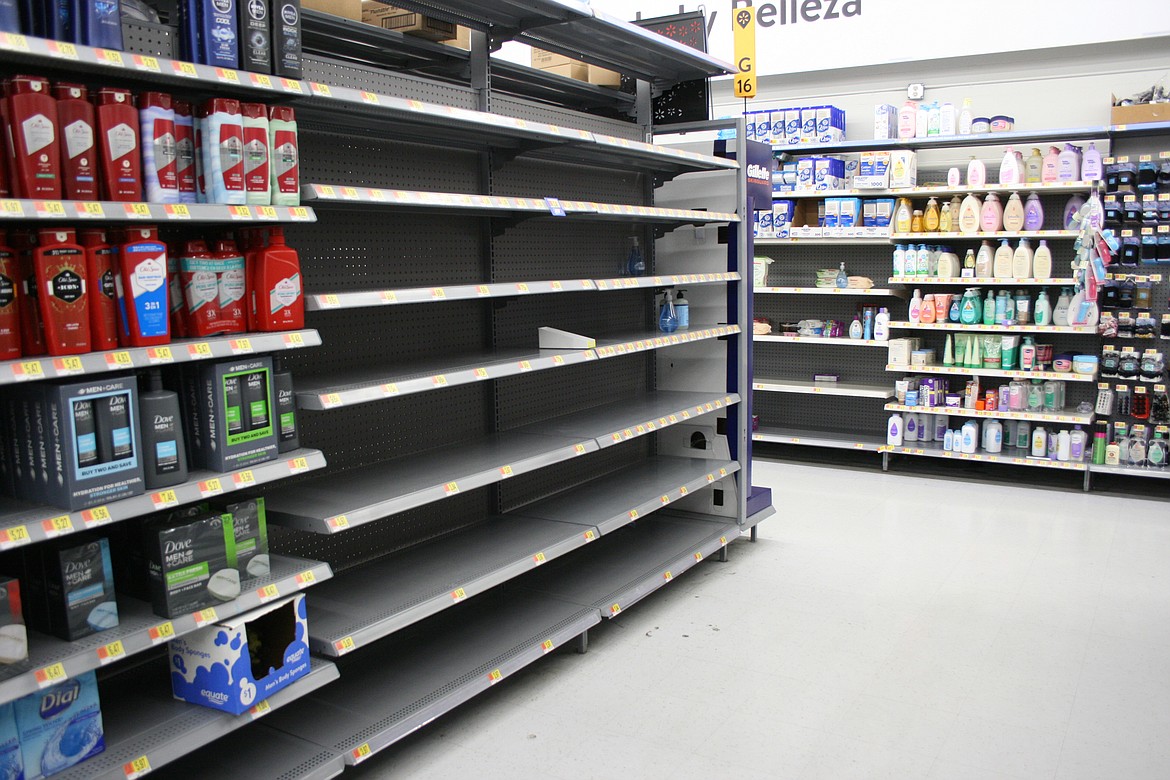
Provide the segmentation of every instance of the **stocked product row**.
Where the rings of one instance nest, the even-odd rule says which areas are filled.
[[[9,230],[7,245],[0,248],[0,358],[77,355],[122,347],[155,347],[170,344],[173,338],[297,330],[304,326],[304,304],[298,253],[285,244],[281,228],[242,229],[209,242],[201,238],[164,242],[155,226],[146,225],[117,229],[52,227],[33,231]]]
[[[214,97],[196,105],[163,92],[142,92],[136,96],[127,90],[108,86],[93,90],[82,85],[33,76],[17,76],[5,81],[0,114],[16,130],[7,134],[0,177],[0,197],[124,202],[294,205],[300,204],[299,155],[294,109]]]

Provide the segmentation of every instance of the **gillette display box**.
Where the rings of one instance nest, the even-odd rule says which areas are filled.
[[[858,172],[854,180],[853,186],[859,189],[887,189],[890,184],[889,173],[890,151],[867,151],[861,153]]]
[[[238,470],[277,458],[278,435],[274,417],[274,395],[271,358],[267,357],[253,357],[193,366],[184,375],[184,404],[193,465],[221,472]]]
[[[177,699],[238,715],[309,673],[310,669],[305,596],[300,594],[254,611],[231,618],[171,641],[169,645],[173,694]]]
[[[8,702],[0,705],[0,778],[7,780],[22,780],[25,776],[18,729],[16,725],[14,703]]]
[[[52,634],[68,641],[73,641],[119,626],[119,616],[114,584],[114,574],[108,541],[105,537],[83,540],[75,535],[57,542],[45,542],[26,549],[23,556],[23,577],[25,608],[30,626],[39,631]]]
[[[105,748],[104,731],[95,672],[90,671],[16,700],[13,706],[26,780],[38,780],[61,772],[103,752]]]

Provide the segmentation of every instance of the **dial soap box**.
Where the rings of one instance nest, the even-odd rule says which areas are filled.
[[[169,644],[172,685],[175,698],[237,715],[241,714],[308,673],[310,668],[305,598],[302,593],[254,611],[228,619],[174,640]]]
[[[14,705],[16,725],[19,736],[26,780],[37,780],[60,772],[104,751],[104,733],[95,673],[91,671],[15,701]]]

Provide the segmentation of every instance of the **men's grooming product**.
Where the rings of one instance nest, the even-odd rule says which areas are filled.
[[[132,377],[110,377],[97,381],[45,386],[37,390],[45,400],[48,428],[52,441],[48,449],[50,474],[47,501],[74,511],[141,494],[143,490],[140,438],[137,422],[137,387]]]
[[[121,89],[101,88],[97,94],[95,111],[100,153],[101,188],[103,199],[121,202],[136,202],[142,200],[141,155],[139,149],[139,117],[129,92]]]
[[[239,33],[236,4],[245,0],[186,0],[193,8],[188,8],[187,25],[194,25],[194,41],[198,47],[198,62],[208,65],[234,69],[239,67]]]
[[[14,704],[9,701],[0,706],[0,777],[9,778],[13,780],[21,780],[25,778],[19,731],[16,725]]]
[[[198,202],[196,183],[196,156],[194,130],[194,120],[190,103],[186,101],[176,100],[172,103],[175,117],[175,136],[176,176],[179,192],[179,203],[194,203]]]
[[[269,116],[271,188],[272,204],[284,206],[300,205],[299,151],[297,126],[294,109],[287,106],[273,106],[268,109]]]
[[[50,228],[39,230],[39,242],[33,255],[40,297],[47,353],[55,356],[81,354],[91,351],[90,320],[86,282],[87,268],[85,250],[75,242],[74,230]]]
[[[238,0],[238,30],[241,43],[240,50],[240,67],[248,71],[267,74],[272,72],[272,29],[270,21],[272,0]]]
[[[28,643],[27,632],[24,622],[20,581],[14,578],[0,576],[0,664],[12,664],[25,660],[28,656]],[[0,770],[4,765],[4,759],[0,756]],[[4,752],[3,744],[0,744],[0,755]]]
[[[149,202],[171,204],[180,202],[177,166],[177,145],[175,115],[171,95],[159,92],[145,92],[140,94],[138,99],[143,150],[143,175],[146,197]]]
[[[7,127],[9,158],[14,193],[17,198],[47,199],[55,200],[61,197],[62,187],[57,106],[51,94],[48,80],[41,77],[18,75],[5,82],[5,123]]]
[[[156,226],[135,226],[126,230],[127,242],[120,247],[120,273],[116,279],[122,340],[125,346],[144,347],[170,343],[167,274],[167,247],[159,240]]]
[[[182,426],[182,420],[177,393],[163,388],[161,374],[157,369],[149,372],[149,390],[140,393],[139,403],[143,444],[143,457],[145,486],[149,489],[165,487],[185,482],[188,476],[186,457],[186,447]]]
[[[247,204],[266,205],[271,203],[270,160],[269,146],[270,140],[269,123],[266,106],[258,103],[241,103],[243,129],[244,159],[244,176]],[[265,0],[254,0],[261,3]]]
[[[226,333],[237,333],[247,330],[248,314],[248,282],[244,257],[233,240],[222,240],[215,243],[212,253],[212,260],[216,264],[218,280],[219,332]]]
[[[179,258],[180,282],[186,305],[186,327],[189,336],[196,337],[210,335],[220,332],[221,320],[219,309],[219,265],[203,240],[191,240],[186,242]]]
[[[254,318],[254,327],[260,331],[284,331],[304,328],[304,304],[298,252],[285,244],[283,232],[279,227],[275,227],[268,230],[269,239],[268,246],[256,250],[252,272],[252,287]]]
[[[188,336],[184,295],[182,285],[179,254],[175,244],[169,242],[167,256],[167,281],[170,312],[170,327],[172,338],[184,338]]]
[[[191,449],[192,465],[219,471],[230,471],[274,459],[277,455],[277,428],[271,411],[274,407],[271,358],[265,357],[243,359],[193,366],[185,378],[191,403],[187,404],[188,430],[195,445]]]
[[[20,7],[17,0],[0,0],[0,32],[20,33],[24,31],[21,22]]]
[[[241,578],[247,579],[265,576],[270,573],[270,563],[265,506],[265,501],[263,497],[250,500],[227,504],[222,507],[225,514],[230,515],[234,542],[234,550],[229,550],[229,564],[235,567]]]
[[[277,422],[279,427],[278,438],[278,451],[282,453],[288,452],[299,448],[299,421],[297,416],[295,395],[292,374],[282,363],[281,358],[274,358],[273,384],[276,398]]]
[[[121,22],[121,0],[75,0],[74,35],[75,42],[94,47],[104,48],[119,51],[123,50],[123,42]]]
[[[300,0],[276,0],[274,12],[272,16],[273,34],[273,74],[291,79],[301,79],[303,74],[301,26],[300,11]]]
[[[114,588],[114,574],[108,540],[103,537],[79,542],[75,536],[62,542],[41,544],[25,550],[23,580],[27,613],[31,628],[72,641],[118,626],[118,611]]]
[[[99,228],[84,228],[79,231],[79,241],[86,253],[87,293],[90,322],[90,337],[93,350],[110,350],[118,347],[116,271],[113,248],[106,239],[106,231]]]
[[[226,98],[214,98],[204,103],[200,111],[200,127],[206,202],[219,204],[246,205],[243,127],[239,101]]]
[[[230,515],[213,511],[190,516],[175,512],[167,518],[147,523],[143,529],[149,564],[150,599],[155,613],[165,617],[177,617],[238,597],[240,592],[240,579],[233,563],[235,544]]]
[[[17,700],[13,703],[26,780],[36,780],[56,774],[99,754],[106,750],[96,674],[90,671],[63,681]]]
[[[20,293],[21,283],[18,260],[15,251],[8,245],[2,231],[0,231],[0,361],[21,357],[21,297]],[[0,158],[4,153],[0,148]]]
[[[60,132],[60,147],[63,193],[66,198],[76,200],[98,200],[97,170],[98,166],[98,151],[95,146],[96,119],[93,105],[89,102],[86,87],[77,84],[59,83],[53,87],[53,94],[57,101],[58,121]]]

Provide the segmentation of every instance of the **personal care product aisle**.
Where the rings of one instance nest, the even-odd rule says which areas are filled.
[[[1077,131],[1029,132],[1027,142],[1098,139],[1083,152],[1070,143],[1025,157],[1008,146],[996,162],[973,156],[965,171],[920,168],[915,149],[984,147],[1020,134],[1008,132],[875,142],[872,149],[830,138],[815,153],[843,159],[843,177],[800,159],[775,174],[775,208],[757,220],[755,276],[755,441],[880,452],[887,468],[891,453],[1076,471],[1088,490],[1091,473],[1166,478],[1168,429],[1164,341],[1168,287],[1158,265],[1170,262],[1170,152],[1162,151],[1156,127],[1134,126],[1087,134]],[[798,158],[814,149],[797,144],[792,154]],[[888,399],[883,408],[866,397]]]
[[[220,738],[237,749],[239,770],[288,777],[327,777],[366,758],[519,668],[585,633],[709,556],[769,514],[766,495],[749,497],[745,311],[744,146],[727,157],[646,143],[646,127],[307,53],[301,74],[237,70],[238,63],[176,60],[154,28],[132,24],[123,52],[4,32],[0,53],[14,77],[3,101],[6,115],[47,121],[57,159],[42,168],[11,150],[0,211],[9,224],[11,305],[0,325],[4,437],[0,561],[10,605],[0,630],[0,701],[15,703],[0,725],[28,770],[94,778],[185,771],[183,758]],[[669,80],[723,71],[720,63],[593,12],[569,15],[613,44],[586,54],[645,76],[647,49]],[[63,760],[24,731],[22,706],[48,696],[79,701],[63,711],[74,732]],[[69,105],[98,139],[128,134],[92,171],[72,165]],[[459,11],[478,27],[511,7],[479,4]],[[304,729],[324,707],[337,711],[328,732]]]

